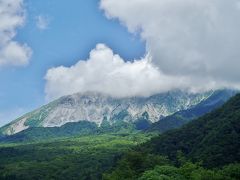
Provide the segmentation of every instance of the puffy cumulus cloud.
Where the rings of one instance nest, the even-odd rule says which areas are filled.
[[[81,60],[76,64],[70,67],[66,67],[62,66],[49,69],[45,77],[46,81],[46,86],[45,90],[48,99],[56,98],[61,96],[78,92],[98,92],[110,95],[116,97],[141,96],[147,96],[159,92],[168,90],[180,85],[184,84],[184,80],[163,75],[155,66],[151,64],[151,58],[148,56],[139,60],[125,62],[119,55],[113,53],[113,51],[104,44],[99,44],[90,52],[89,60]]]
[[[165,76],[181,77],[188,80],[190,88],[200,88],[199,83],[203,88],[214,87],[232,87],[239,88],[240,82],[240,49],[240,1],[238,0],[123,0],[119,1],[111,0],[101,0],[100,7],[105,11],[107,18],[118,18],[122,24],[128,27],[129,31],[135,33],[140,33],[141,37],[146,41],[147,50],[151,55],[154,63]]]
[[[23,6],[23,0],[0,0],[0,66],[13,65],[17,66],[24,65],[28,64],[29,59],[31,56],[32,52],[30,48],[25,44],[21,44],[18,42],[14,41],[14,38],[16,34],[16,29],[24,24],[25,18]]]

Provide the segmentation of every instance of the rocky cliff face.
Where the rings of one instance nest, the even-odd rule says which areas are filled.
[[[121,99],[110,97],[106,95],[97,93],[76,94],[65,96],[46,105],[17,119],[9,124],[1,128],[0,131],[2,134],[9,135],[17,133],[30,127],[50,127],[61,126],[69,122],[76,122],[85,120],[96,123],[99,127],[104,119],[111,124],[117,121],[124,121],[133,122],[140,118],[143,114],[143,113],[148,114],[148,117],[151,122],[155,122],[164,117],[181,110],[187,109],[195,105],[208,98],[214,92],[200,93],[193,94],[181,91],[172,91],[165,93],[158,94],[148,97],[143,97],[121,98]]]

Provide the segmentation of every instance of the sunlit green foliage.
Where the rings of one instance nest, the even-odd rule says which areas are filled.
[[[132,152],[125,155],[118,163],[117,167],[113,171],[109,173],[105,173],[103,177],[104,180],[121,180],[125,179],[130,180],[136,179],[141,180],[240,180],[240,164],[233,164],[227,165],[222,168],[207,169],[202,167],[200,163],[194,163],[187,161],[182,161],[184,157],[180,157],[179,162],[179,166],[173,165],[166,157],[162,157],[157,155],[149,154],[145,154],[137,152]]]
[[[137,152],[132,151],[125,154],[123,157],[118,163],[117,167],[112,173],[104,175],[104,179],[108,180],[121,178],[122,179],[133,179],[137,178],[139,174],[143,173],[146,169],[151,169],[155,167],[156,165],[160,165],[169,164],[169,162],[167,158],[150,154],[143,153]]]
[[[146,140],[150,138],[142,134],[106,134],[102,135],[85,136],[78,138],[68,138],[47,142],[27,144],[4,144],[0,145],[0,179],[22,179],[26,180],[31,179],[100,179],[103,172],[109,170],[115,163],[122,153],[127,151],[138,144],[146,141]]]
[[[173,166],[165,165],[167,166],[156,166],[154,169],[146,171],[143,174],[139,179],[140,180],[237,180],[240,178],[239,173],[240,164],[234,164],[226,166],[222,169],[217,169],[213,170],[205,169],[202,167],[196,164],[190,163],[188,163],[178,168]],[[229,171],[225,170],[229,168]]]

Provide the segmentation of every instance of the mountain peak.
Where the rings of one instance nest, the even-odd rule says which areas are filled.
[[[101,93],[96,92],[78,93],[62,97],[42,107],[19,118],[0,129],[1,133],[9,135],[17,133],[30,127],[58,127],[70,122],[88,121],[93,122],[100,126],[103,120],[104,119],[111,123],[118,121],[129,121],[133,122],[140,118],[146,111],[150,121],[155,122],[164,117],[172,114],[180,110],[188,109],[188,108],[197,104],[209,97],[213,92],[199,93],[191,93],[178,90],[174,90],[165,93],[161,93],[148,97],[115,98]]]

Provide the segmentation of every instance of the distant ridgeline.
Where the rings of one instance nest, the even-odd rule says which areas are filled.
[[[91,94],[85,95],[77,94],[70,96],[63,97],[51,103],[21,117],[0,129],[0,141],[8,142],[29,141],[43,140],[47,138],[68,137],[83,135],[96,134],[103,133],[130,132],[138,130],[142,130],[146,132],[155,132],[162,133],[168,130],[180,127],[186,123],[203,115],[219,107],[231,97],[236,94],[236,91],[230,90],[220,90],[216,91],[199,94],[191,94],[180,91],[176,91],[155,95],[148,98],[130,98],[116,99],[100,94]],[[78,119],[86,119],[81,121]]]
[[[240,94],[238,94],[220,108],[197,119],[189,123],[178,129],[169,131],[153,138],[144,144],[138,146],[135,150],[125,154],[119,161],[117,166],[111,171],[104,175],[104,179],[143,179],[141,180],[150,179],[211,179],[222,180],[229,179],[236,180],[240,179],[240,98]]]
[[[233,96],[237,93],[237,91],[225,90],[218,90],[213,93],[210,97],[196,105],[188,109],[179,111],[175,113],[172,115],[166,117],[157,122],[152,124],[147,130],[150,131],[162,133],[172,129],[178,128],[192,120],[197,118],[207,113],[208,113],[221,106]]]

